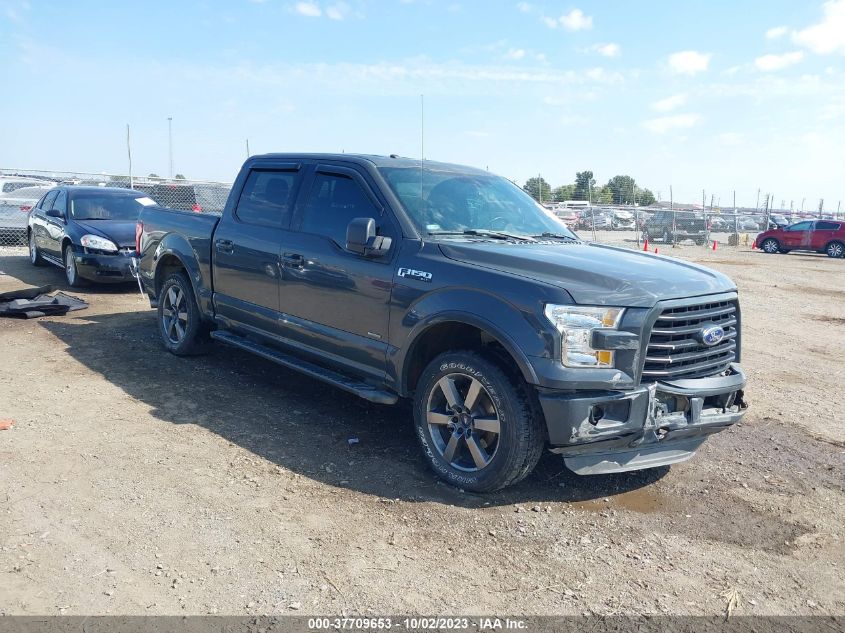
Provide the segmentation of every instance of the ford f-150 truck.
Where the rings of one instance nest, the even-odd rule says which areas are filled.
[[[165,348],[178,355],[194,354],[210,339],[246,350],[377,403],[412,399],[415,431],[427,460],[441,478],[468,491],[490,491],[515,483],[531,472],[545,448],[561,455],[569,468],[580,474],[620,472],[672,464],[691,457],[707,436],[738,422],[744,414],[745,376],[740,368],[741,319],[736,286],[726,276],[701,266],[656,255],[581,241],[559,219],[506,179],[470,167],[400,158],[341,154],[270,154],[246,160],[220,216],[147,207],[141,213],[137,228],[138,274],[154,308]]]

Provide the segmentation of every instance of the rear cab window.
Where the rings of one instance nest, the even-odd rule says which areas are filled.
[[[235,212],[236,218],[243,223],[278,228],[284,228],[288,226],[291,218],[291,209],[298,177],[298,171],[293,169],[284,170],[261,169],[251,171],[241,192]]]

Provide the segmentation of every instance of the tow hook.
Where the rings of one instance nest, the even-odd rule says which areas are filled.
[[[739,408],[739,410],[746,410],[748,407],[748,405],[744,399],[744,391],[739,389],[736,393],[735,403]]]

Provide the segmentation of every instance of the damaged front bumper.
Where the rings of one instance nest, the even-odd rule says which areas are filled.
[[[724,375],[705,378],[652,383],[630,391],[609,391],[569,392],[539,389],[538,394],[545,417],[553,452],[561,454],[568,468],[579,474],[601,474],[636,470],[672,464],[689,459],[708,436],[736,423],[743,417],[747,406],[742,396],[746,378],[739,366],[734,363]]]

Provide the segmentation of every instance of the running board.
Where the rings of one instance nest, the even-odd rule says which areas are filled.
[[[216,330],[211,332],[211,338],[229,345],[240,348],[283,366],[320,380],[372,402],[382,404],[395,404],[398,400],[398,396],[387,391],[381,390],[362,382],[357,381],[332,370],[324,368],[312,363],[258,343],[224,330]]]

